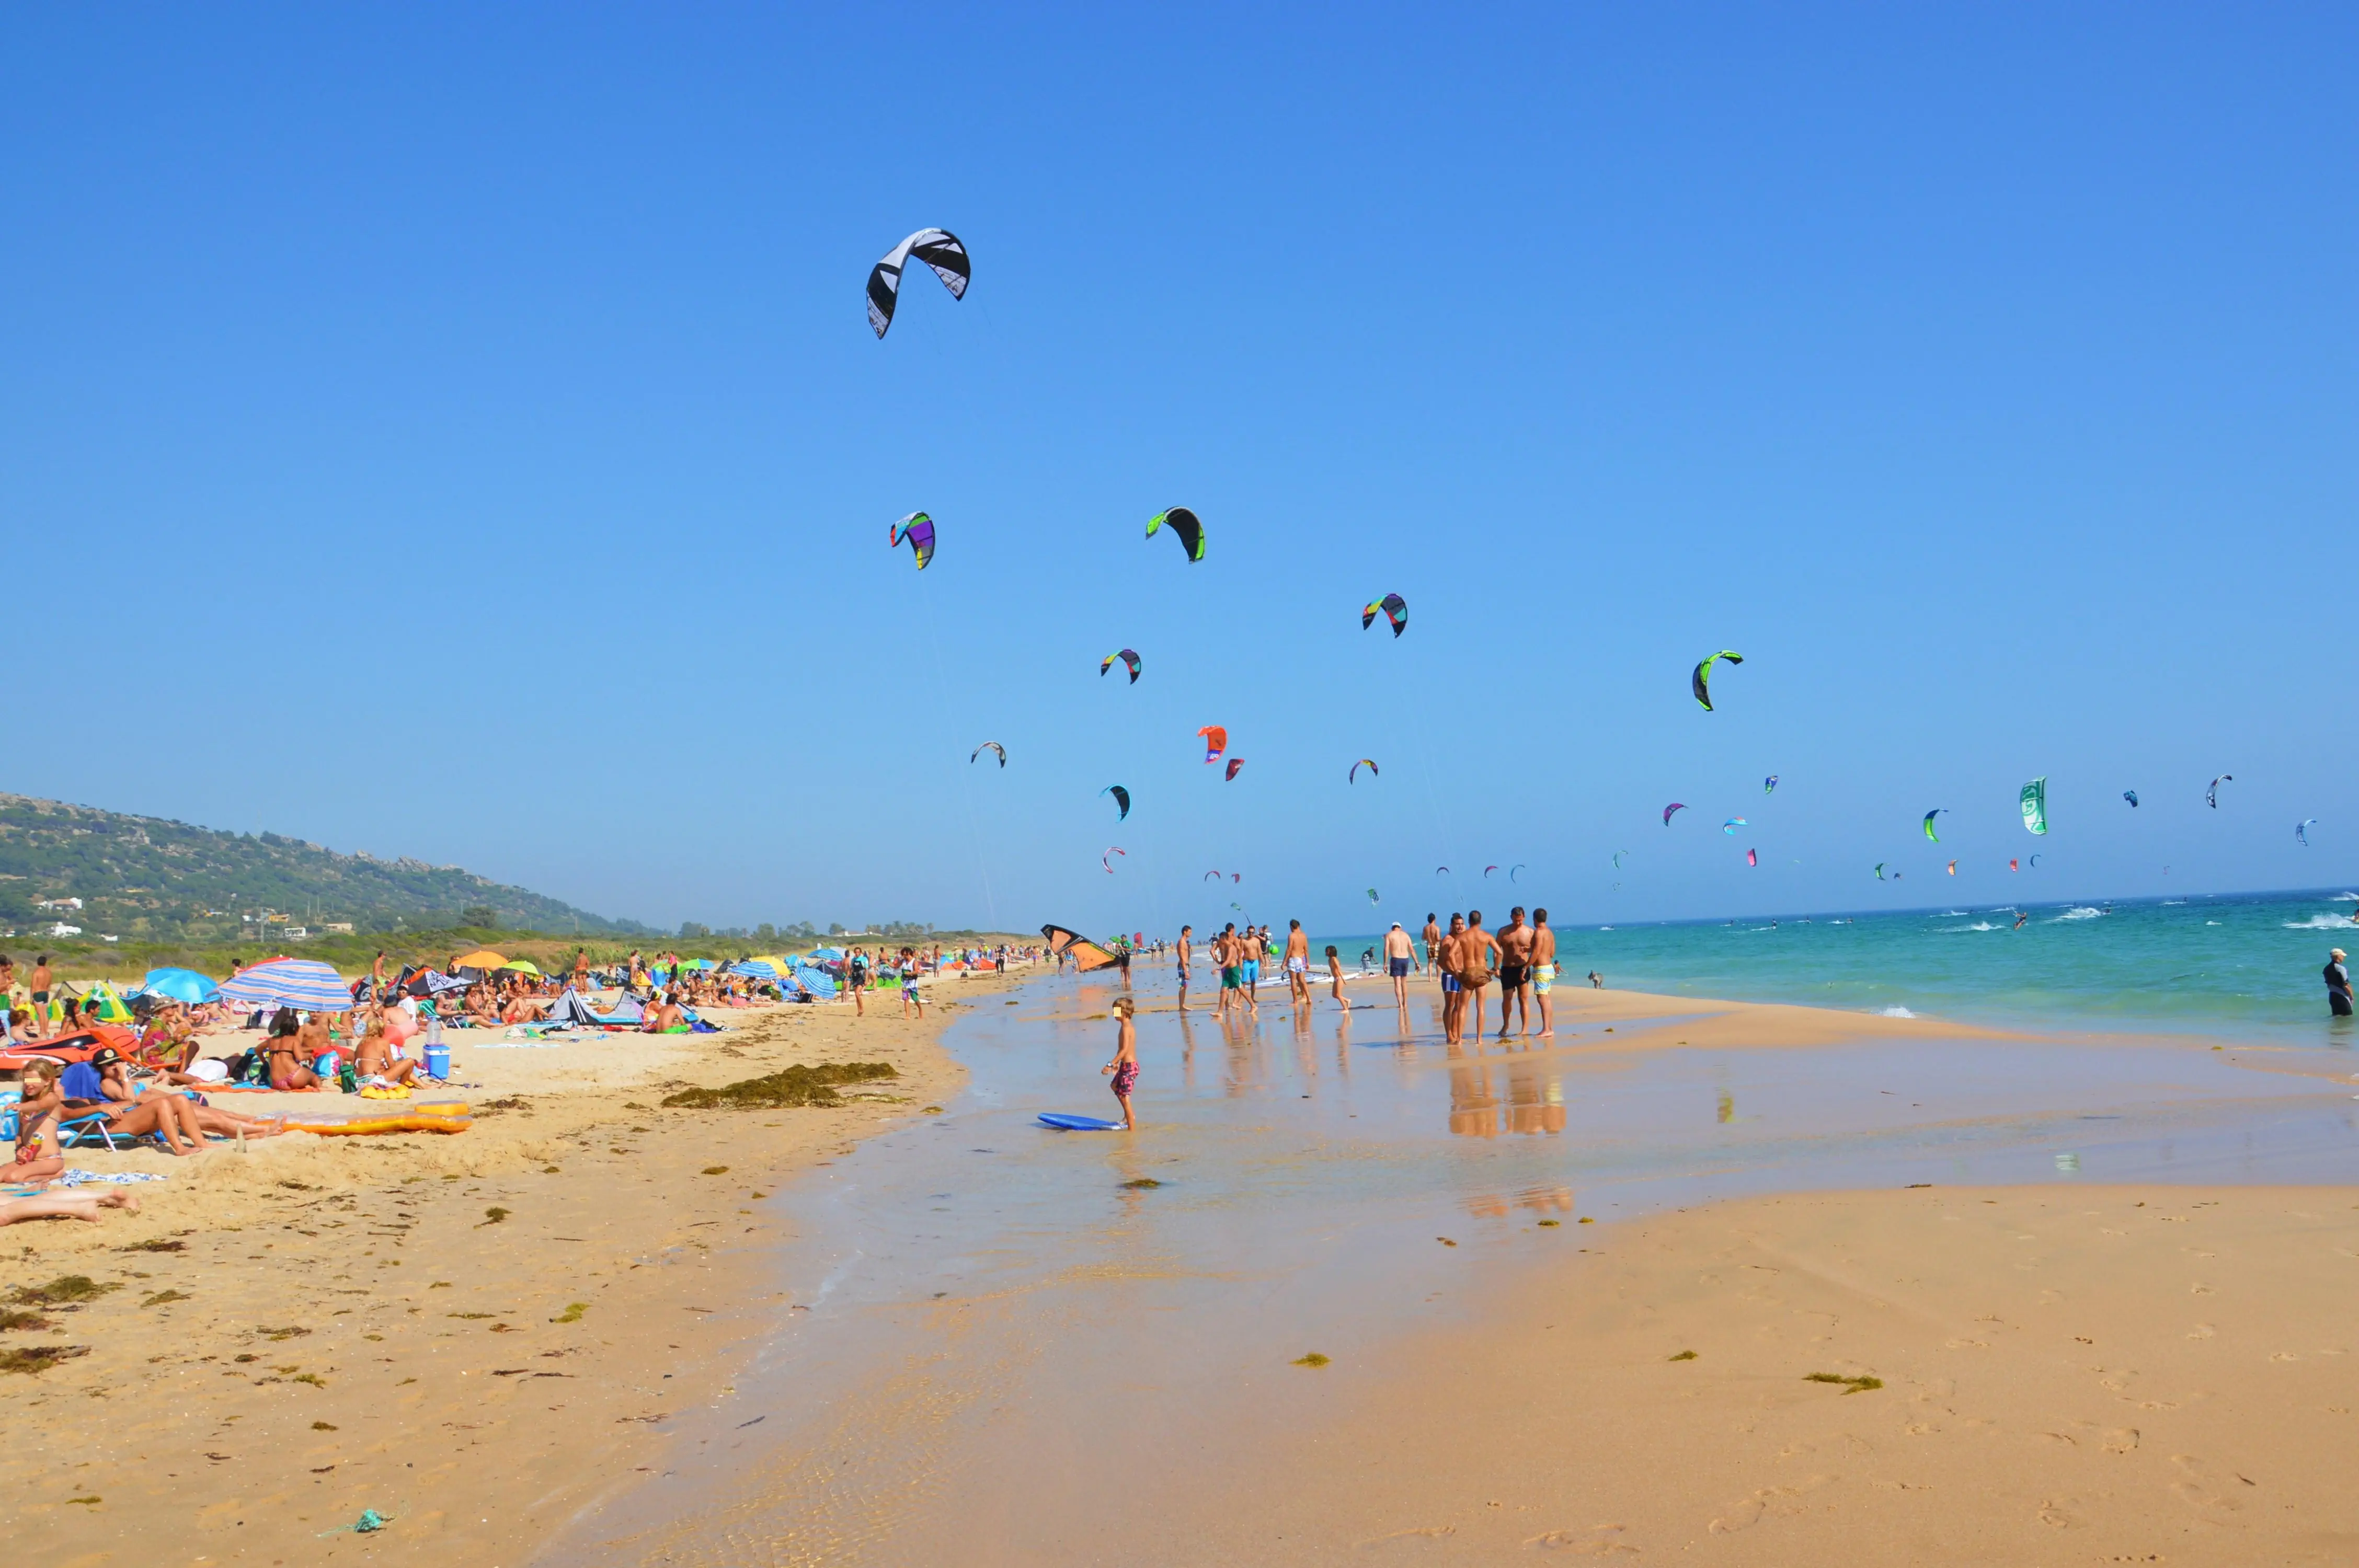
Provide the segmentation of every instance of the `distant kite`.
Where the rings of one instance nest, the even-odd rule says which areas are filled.
[[[1119,808],[1118,821],[1125,819],[1131,806],[1131,795],[1126,788],[1119,784],[1112,784],[1101,790],[1101,795],[1111,795],[1115,800]]]
[[[1202,880],[1218,881],[1223,874],[1215,869],[1207,871]]]
[[[1230,874],[1232,883],[1241,883],[1241,873],[1233,873]]]
[[[2019,866],[2017,859],[2011,858],[2008,862],[2008,870],[2012,872],[2019,871]]]
[[[2045,808],[2046,779],[2044,775],[2024,784],[2019,795],[2020,809],[2027,830],[2036,835],[2046,835],[2048,828]]]
[[[2311,818],[2305,820],[2297,826],[2295,832],[2298,839],[2305,848],[2309,847],[2306,833],[2307,827],[2316,824],[2320,819]]]
[[[1214,725],[1209,725],[1199,729],[1196,734],[1206,741],[1206,754],[1203,760],[1208,764],[1218,760],[1227,748],[1228,736],[1224,727]]]
[[[1404,632],[1408,623],[1408,608],[1405,600],[1397,593],[1387,593],[1382,600],[1369,603],[1364,607],[1362,622],[1364,631],[1369,627],[1377,614],[1381,612],[1386,615],[1391,624],[1393,634],[1397,639]]]
[[[1750,826],[1745,818],[1738,817],[1726,820],[1723,825],[1723,833],[1733,836],[1736,827]]]
[[[1366,890],[1367,897],[1372,905],[1379,903],[1379,895],[1377,890],[1372,887]]]
[[[1500,868],[1495,864],[1493,864],[1485,866],[1482,874],[1485,879],[1494,871]]]
[[[2133,789],[2123,792],[2123,798],[2135,808],[2139,806],[2139,798],[2136,791]]]
[[[1364,766],[1371,772],[1372,777],[1380,777],[1380,772],[1376,763],[1373,759],[1363,758],[1353,763],[1347,777],[1347,784],[1355,783],[1357,771]]]
[[[1686,809],[1685,803],[1675,802],[1669,805],[1663,809],[1662,816],[1663,824],[1668,827],[1673,816],[1678,810]]]
[[[1136,684],[1139,677],[1141,667],[1140,656],[1133,650],[1125,648],[1106,656],[1101,663],[1102,677],[1118,658],[1127,667],[1130,684]]]
[[[1948,862],[1947,869],[1947,874],[1955,877],[1957,861],[1952,860]]]
[[[1224,771],[1224,782],[1233,781],[1245,764],[1244,760],[1240,758],[1230,758]]]
[[[1612,862],[1615,870],[1621,869],[1623,857],[1629,852],[1625,850],[1616,850],[1612,857]]]
[[[1757,867],[1757,850],[1749,848],[1746,856],[1746,862],[1749,867]]]
[[[2036,853],[2029,857],[2027,865],[2032,869],[2036,869],[2038,860],[2041,857]]]
[[[1884,876],[1884,868],[1885,862],[1877,862],[1875,868],[1875,874],[1877,880],[1886,880]]]
[[[1158,514],[1147,522],[1146,535],[1150,538],[1162,527],[1168,524],[1183,547],[1190,562],[1201,562],[1205,549],[1205,534],[1200,520],[1192,511],[1185,507],[1173,507]]]
[[[1085,972],[1113,965],[1117,962],[1115,956],[1105,948],[1081,936],[1071,929],[1051,924],[1044,925],[1041,930],[1051,956],[1070,956],[1075,958],[1079,971]]]
[[[2234,776],[2224,773],[2212,780],[2207,790],[2207,805],[2215,810],[2217,806],[2217,786],[2223,782],[2234,782]]]
[[[1004,746],[995,741],[985,741],[977,747],[971,754],[970,761],[971,764],[978,759],[983,751],[989,750],[997,754],[999,765],[1003,768],[1006,765],[1006,753]]]
[[[867,308],[869,322],[876,337],[882,341],[890,326],[897,300],[897,291],[907,261],[912,254],[931,268],[955,299],[962,299],[971,280],[971,260],[962,242],[946,231],[929,227],[908,235],[875,265],[867,284]]]
[[[1765,795],[1773,794],[1779,781],[1779,776],[1774,773],[1766,777],[1764,784],[1764,790]]]
[[[1691,676],[1691,690],[1696,701],[1708,711],[1712,710],[1708,684],[1713,664],[1717,661],[1725,660],[1733,665],[1742,665],[1744,656],[1733,651],[1723,649],[1707,656],[1695,666]]]
[[[1112,874],[1114,869],[1111,864],[1111,857],[1117,856],[1126,857],[1126,851],[1117,847],[1109,847],[1102,855],[1102,864],[1108,874]]]
[[[1527,869],[1527,864],[1519,863],[1510,868],[1511,882],[1519,881],[1519,873],[1522,869]]]
[[[888,526],[888,548],[897,547],[905,541],[910,544],[918,568],[921,570],[931,561],[935,548],[935,524],[924,512],[913,512]]]
[[[1940,842],[1935,827],[1935,818],[1949,808],[1937,808],[1925,814],[1922,822],[1922,828],[1924,835],[1930,841]]]
[[[1437,866],[1436,875],[1450,874],[1451,869],[1445,865]]]

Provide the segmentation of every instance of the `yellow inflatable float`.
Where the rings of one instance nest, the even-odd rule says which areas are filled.
[[[290,1121],[288,1127],[322,1136],[359,1136],[410,1132],[458,1133],[472,1127],[471,1107],[462,1101],[408,1104],[397,1110],[388,1109],[333,1122]]]

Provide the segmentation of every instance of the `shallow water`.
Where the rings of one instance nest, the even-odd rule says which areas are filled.
[[[973,1083],[945,1114],[886,1134],[778,1196],[803,1234],[783,1250],[777,1335],[729,1398],[667,1423],[672,1459],[658,1477],[582,1519],[544,1562],[669,1563],[1188,1561],[1185,1552],[1140,1530],[1133,1483],[1299,1433],[1298,1355],[1356,1353],[1411,1327],[1465,1319],[1508,1274],[1609,1234],[1580,1223],[1767,1190],[1938,1183],[2342,1181],[2359,1167],[2352,1054],[2321,1048],[2242,1054],[2335,1073],[2338,1080],[2240,1069],[2227,1054],[2173,1041],[1890,1041],[1797,1050],[1625,1050],[1593,1021],[1546,1048],[1445,1052],[1430,990],[1403,1017],[1387,1005],[1298,1017],[1266,995],[1258,1025],[1169,1011],[1169,989],[1141,968],[1139,1132],[1052,1133],[1032,1120],[1042,1109],[1104,1113],[1112,986],[1072,979],[1027,988],[1018,1007],[980,1006],[948,1034]]]

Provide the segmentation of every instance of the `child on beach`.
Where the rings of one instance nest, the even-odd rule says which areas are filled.
[[[1140,1072],[1135,1050],[1134,1001],[1129,998],[1117,998],[1112,1005],[1120,1021],[1117,1049],[1114,1058],[1101,1069],[1103,1073],[1112,1075],[1112,1091],[1122,1108],[1124,1130],[1136,1130],[1131,1096]]]
[[[1337,947],[1329,945],[1324,951],[1330,971],[1332,995],[1339,1007],[1349,1010],[1350,1004],[1345,1001],[1342,990],[1343,975]]]

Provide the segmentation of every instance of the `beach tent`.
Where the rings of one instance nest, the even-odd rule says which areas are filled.
[[[793,981],[805,990],[821,999],[832,999],[837,995],[838,988],[835,980],[823,970],[814,966],[799,964],[794,969]]]
[[[551,1027],[602,1027],[614,1021],[600,1014],[570,985],[550,1006],[541,1022]]]
[[[221,999],[239,1008],[289,1007],[307,1011],[343,1011],[354,1006],[350,988],[333,968],[321,962],[283,957],[255,965],[221,986]]]
[[[405,968],[403,972],[389,989],[396,995],[407,995],[417,998],[429,998],[464,989],[467,983],[429,968]]]
[[[598,1015],[598,1021],[603,1024],[637,1026],[645,1022],[645,1011],[639,1001],[626,993],[619,999],[614,1010],[605,1015]]]
[[[479,949],[468,954],[457,957],[453,961],[453,969],[471,968],[486,971],[506,967],[508,961],[504,956],[488,949]]]
[[[219,1000],[220,990],[218,983],[201,973],[184,968],[162,968],[150,970],[128,994],[134,997],[147,996],[159,1000],[192,1004],[207,1003]]]
[[[681,959],[675,969],[690,969],[708,970],[716,968],[714,960],[705,958]]]
[[[84,1015],[107,1023],[124,1024],[133,1022],[132,1011],[104,981],[92,983],[84,994]]]

